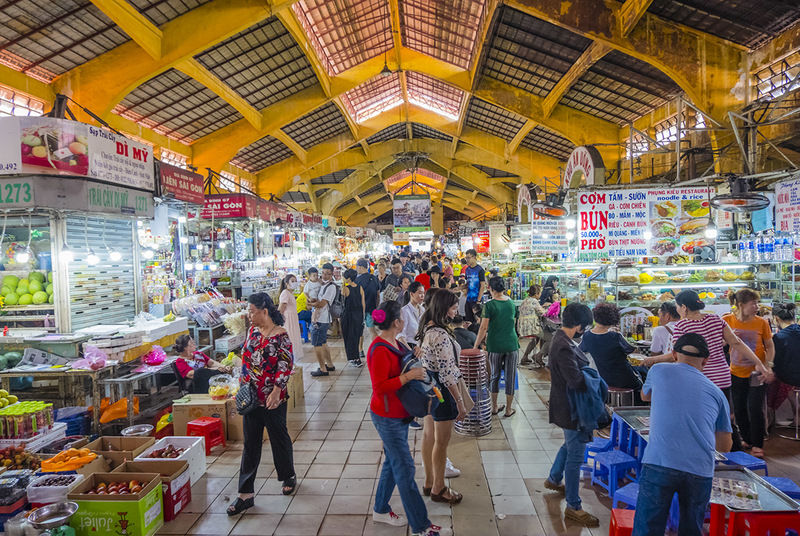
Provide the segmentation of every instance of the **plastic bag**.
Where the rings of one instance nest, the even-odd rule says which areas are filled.
[[[548,318],[556,319],[560,316],[561,306],[560,302],[556,302],[551,304],[544,316]]]
[[[101,403],[101,413],[100,422],[104,424],[120,418],[127,418],[127,399],[122,399],[108,406],[104,410],[103,405],[109,403],[109,399],[105,398]],[[139,414],[139,397],[134,397],[134,415]]]
[[[105,367],[109,357],[101,350],[93,346],[84,346],[84,358],[76,361],[71,364],[71,367],[75,369],[90,370],[97,370]]]
[[[162,364],[165,360],[166,354],[162,347],[155,344],[150,351],[143,357],[143,361],[146,365],[153,366],[157,366]]]

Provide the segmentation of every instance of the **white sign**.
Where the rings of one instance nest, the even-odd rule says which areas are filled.
[[[507,229],[505,224],[490,224],[488,227],[490,235],[490,252],[494,254],[501,254],[505,253],[505,250],[509,248],[510,237],[506,233]]]
[[[579,222],[578,229],[578,246],[581,254],[599,254],[606,257],[642,257],[649,256],[666,257],[694,253],[694,248],[713,245],[715,241],[704,238],[704,232],[709,222],[708,188],[674,188],[673,189],[649,190],[628,189],[624,190],[580,191],[578,195]],[[646,235],[647,231],[651,234],[650,239]]]
[[[566,220],[559,220],[542,217],[531,211],[531,251],[534,255],[551,254],[557,253],[558,254],[569,253],[569,242],[566,237],[567,230],[566,225]]]
[[[510,248],[513,253],[527,253],[531,251],[531,242],[532,228],[531,224],[522,224],[520,225],[515,225],[511,227],[511,237]]]
[[[777,232],[800,232],[800,179],[795,179],[777,184],[775,190],[775,227]]]
[[[571,182],[578,173],[582,173],[586,178],[585,185],[600,185],[604,183],[605,168],[603,160],[599,152],[596,148],[589,146],[579,146],[570,155],[567,161],[563,179],[563,185],[566,189],[572,186]]]
[[[154,165],[151,147],[97,127],[89,126],[89,175],[105,182],[154,192]]]

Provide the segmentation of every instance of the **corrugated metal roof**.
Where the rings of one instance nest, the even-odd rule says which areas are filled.
[[[311,184],[337,184],[342,182],[343,180],[356,171],[356,169],[351,169],[348,168],[324,175],[311,179]],[[319,192],[322,190],[316,190]]]
[[[345,119],[337,107],[332,101],[297,120],[285,126],[281,129],[304,149],[308,149],[326,140],[350,131]]]
[[[408,135],[406,125],[405,123],[399,123],[386,128],[375,134],[367,138],[367,143],[371,144],[383,142],[391,140],[401,140],[408,139]]]
[[[615,50],[611,52],[592,66],[572,87],[561,100],[561,104],[581,110],[618,124],[625,124],[638,118],[664,104],[671,98],[682,92],[678,85],[658,69],[642,61]]]
[[[575,148],[574,144],[562,136],[539,125],[538,125],[521,141],[520,145],[534,151],[536,151],[553,157],[565,162]]]
[[[385,111],[393,108],[403,103],[402,87],[397,72],[387,77],[377,76],[366,82],[342,94],[342,100],[351,116],[358,123],[365,121]]]
[[[647,10],[658,16],[725,39],[753,48],[759,47],[800,21],[800,3],[790,0],[654,0]]]
[[[452,141],[452,137],[446,134],[426,125],[418,123],[412,123],[412,137],[415,139],[431,139],[448,141],[448,142]]]
[[[290,191],[283,194],[280,200],[286,203],[310,203],[310,197],[308,193],[299,191]]]
[[[149,80],[127,95],[114,112],[180,141],[189,142],[194,141],[242,118],[241,114],[223,100],[201,84],[188,76],[174,69],[171,69]]]
[[[280,162],[292,156],[292,151],[284,144],[277,139],[271,136],[266,136],[240,150],[237,154],[231,161],[231,163],[246,170],[251,173],[256,173],[265,168]]]
[[[401,35],[403,44],[409,48],[465,69],[469,68],[472,63],[476,42],[485,19],[485,0],[401,0],[399,4],[401,23]]]
[[[511,141],[526,122],[523,118],[513,113],[475,97],[472,97],[467,112],[466,121],[466,125],[500,137],[507,141]]]
[[[257,109],[261,109],[307,88],[319,84],[309,61],[290,34],[275,16],[263,21],[194,57],[205,67]]]
[[[129,37],[104,14],[88,0],[22,0],[18,1],[7,1],[0,8],[0,62],[48,81],[128,41]]]
[[[518,177],[519,175],[506,171],[497,169],[482,165],[477,164],[473,164],[473,166],[487,175],[492,178],[514,177]]]
[[[172,20],[212,0],[129,0],[134,7],[154,24],[159,27]]]
[[[591,40],[549,23],[508,7],[504,5],[496,18],[484,50],[485,59],[480,71],[483,76],[487,76],[523,89],[539,96],[545,96],[569,69],[589,45]]]
[[[302,0],[292,5],[293,9],[328,73],[335,75],[393,48],[393,42],[387,1],[383,0]]]
[[[440,80],[419,72],[409,71],[406,75],[406,80],[409,102],[424,108],[444,115],[454,120],[458,119],[465,92]]]

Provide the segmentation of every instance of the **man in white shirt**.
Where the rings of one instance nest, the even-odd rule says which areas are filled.
[[[660,355],[672,352],[673,327],[681,319],[674,302],[669,301],[662,303],[659,309],[659,324],[652,332],[652,342],[650,350],[653,355]]]
[[[315,308],[312,317],[311,340],[319,366],[318,370],[310,372],[312,376],[328,376],[330,371],[335,371],[327,341],[328,330],[332,321],[329,305],[336,297],[338,288],[333,278],[333,264],[327,263],[322,266],[322,285],[319,291],[318,299],[314,300],[309,299],[309,303]]]

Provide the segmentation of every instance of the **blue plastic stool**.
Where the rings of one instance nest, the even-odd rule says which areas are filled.
[[[800,500],[800,486],[788,478],[776,477],[771,477],[765,476],[764,479],[766,481],[789,497],[796,500]]]
[[[582,473],[590,473],[592,470],[592,466],[589,462],[589,459],[594,457],[597,453],[609,451],[617,446],[619,435],[619,423],[617,419],[613,419],[611,424],[609,438],[605,438],[595,437],[591,442],[586,445],[584,455],[584,462],[581,468]]]
[[[619,508],[618,503],[624,503],[629,510],[635,510],[638,501],[639,487],[639,483],[630,483],[616,490],[613,497],[612,505],[612,509]],[[677,494],[675,494],[671,503],[667,525],[667,530],[672,531],[677,531],[679,520],[679,507]]]
[[[753,471],[763,470],[765,476],[768,476],[768,471],[766,462],[762,459],[753,456],[741,451],[736,452],[731,452],[723,454],[727,459],[727,461],[721,462],[726,465],[736,465],[745,467]]]
[[[598,485],[607,491],[609,496],[613,498],[614,494],[618,488],[619,480],[626,476],[626,472],[630,469],[634,469],[638,468],[638,463],[636,459],[618,450],[612,450],[596,454],[594,458],[591,483]]]
[[[301,335],[304,342],[308,343],[309,341],[308,323],[304,320],[300,320],[299,323],[301,330]]]

